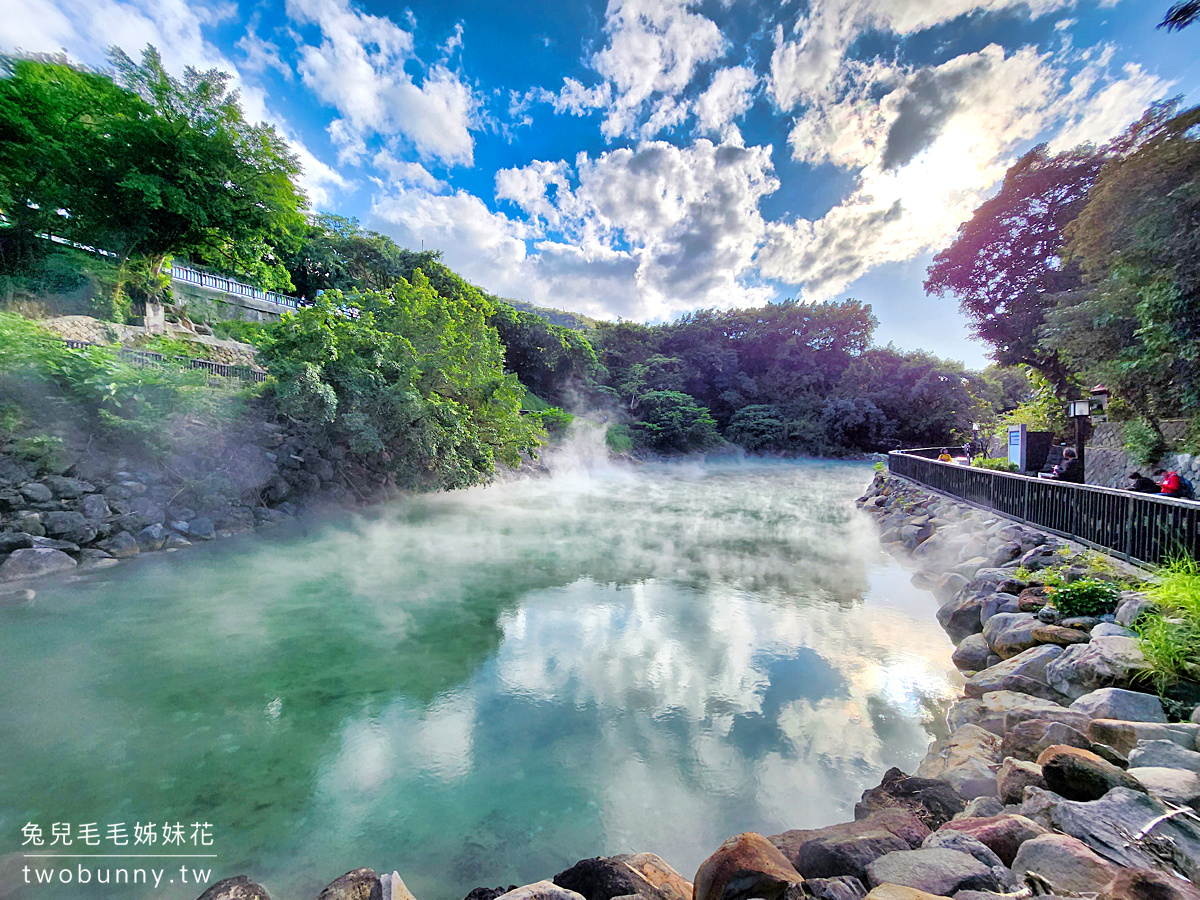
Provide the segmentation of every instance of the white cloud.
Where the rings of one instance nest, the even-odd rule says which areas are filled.
[[[342,118],[331,123],[330,134],[348,159],[358,160],[366,153],[366,141],[374,135],[400,136],[409,141],[421,157],[451,164],[471,164],[474,146],[471,130],[477,123],[480,101],[461,77],[441,62],[428,68],[419,86],[404,66],[414,58],[413,34],[399,27],[391,19],[359,12],[345,0],[287,0],[288,15],[297,22],[318,25],[322,36],[320,45],[301,45],[299,70],[305,84],[320,98],[336,107]],[[443,49],[452,51],[462,34],[458,29]]]
[[[607,45],[592,58],[591,66],[613,85],[614,97],[602,125],[602,133],[609,138],[639,135],[647,138],[682,121],[688,113],[689,102],[679,97],[692,81],[698,67],[721,57],[728,48],[728,42],[710,19],[692,11],[699,0],[610,0],[606,14]]]
[[[387,149],[378,152],[372,160],[373,166],[387,174],[389,180],[396,184],[413,186],[432,192],[439,192],[448,187],[446,183],[436,178],[423,166],[417,162],[399,160]]]
[[[705,132],[721,133],[749,109],[753,102],[753,91],[758,82],[758,77],[750,67],[741,66],[721,69],[715,73],[709,86],[696,102],[696,111],[699,128]]]
[[[294,75],[293,70],[282,58],[279,46],[275,43],[264,39],[258,36],[255,28],[251,26],[245,35],[237,41],[235,46],[246,54],[242,66],[245,70],[261,74],[269,70],[275,70],[287,80],[292,80]]]
[[[808,14],[799,18],[788,37],[782,26],[777,26],[771,64],[770,90],[781,109],[790,110],[798,104],[832,94],[840,84],[845,54],[852,43],[863,32],[872,28],[902,36],[910,35],[970,13],[1024,7],[1035,17],[1074,5],[1075,0],[827,0],[813,6]]]

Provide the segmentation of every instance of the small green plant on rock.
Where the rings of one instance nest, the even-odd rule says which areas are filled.
[[[1200,563],[1190,558],[1178,558],[1157,570],[1157,581],[1143,585],[1143,591],[1158,609],[1143,615],[1135,625],[1140,637],[1141,650],[1149,665],[1157,688],[1161,691],[1182,680],[1200,682]]]
[[[1070,583],[1052,587],[1050,593],[1050,600],[1064,618],[1105,615],[1114,611],[1119,597],[1119,590],[1111,583],[1094,579],[1085,578]]]

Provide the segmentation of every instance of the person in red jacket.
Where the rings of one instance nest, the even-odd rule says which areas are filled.
[[[1176,472],[1159,469],[1154,472],[1155,479],[1160,486],[1160,492],[1164,495],[1176,497],[1180,497],[1185,494],[1181,477]]]

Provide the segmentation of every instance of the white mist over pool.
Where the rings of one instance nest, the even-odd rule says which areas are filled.
[[[215,877],[246,873],[280,897],[315,897],[326,882],[357,865],[399,871],[419,900],[458,900],[472,887],[546,879],[584,856],[655,851],[688,877],[724,838],[741,831],[775,832],[851,819],[855,800],[892,764],[910,771],[924,752],[941,705],[953,691],[952,647],[935,622],[936,602],[879,550],[871,523],[852,506],[872,474],[866,464],[822,462],[610,464],[586,436],[548,461],[552,476],[515,479],[489,488],[407,499],[364,515],[296,526],[136,562],[42,590],[29,608],[0,610],[0,855],[20,852],[22,825],[55,823],[211,822]],[[144,896],[195,900],[194,886],[167,885]],[[104,897],[106,890],[56,887],[55,897]]]

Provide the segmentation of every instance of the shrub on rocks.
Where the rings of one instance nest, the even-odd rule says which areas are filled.
[[[1121,769],[1089,750],[1061,745],[1055,745],[1048,748],[1039,755],[1037,762],[1041,767],[1048,789],[1067,799],[1086,801],[1098,799],[1115,787],[1122,787],[1134,790],[1144,790],[1141,783]]]
[[[1014,874],[1020,879],[1029,874],[1037,875],[1056,892],[1072,893],[1093,892],[1111,882],[1118,871],[1117,867],[1099,856],[1080,840],[1061,834],[1047,834],[1022,843],[1012,866]]]
[[[791,885],[802,883],[803,879],[778,849],[762,835],[751,832],[733,837],[725,841],[718,850],[702,863],[694,879],[694,900],[749,900],[756,897],[765,900],[779,900]]]

